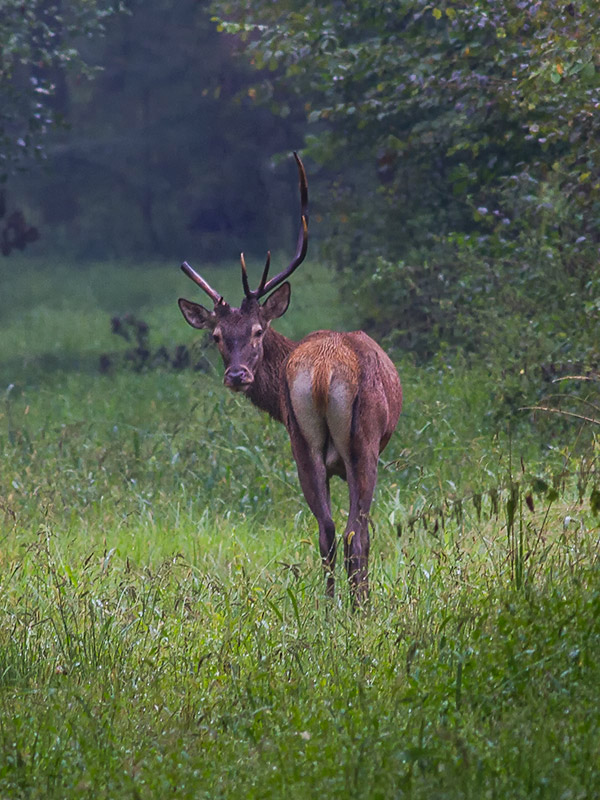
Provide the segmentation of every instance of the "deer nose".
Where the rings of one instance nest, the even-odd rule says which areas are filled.
[[[237,388],[249,385],[253,381],[253,377],[250,371],[247,367],[240,365],[227,367],[224,376],[224,382],[227,387],[232,388]]]

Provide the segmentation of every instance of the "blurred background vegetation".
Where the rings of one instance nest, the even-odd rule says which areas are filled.
[[[520,376],[534,369],[547,378],[598,369],[600,146],[599,30],[596,3],[522,0],[461,2],[299,2],[172,0],[31,0],[4,0],[0,26],[1,54],[2,238],[5,270],[10,270],[10,253],[19,247],[49,264],[115,260],[234,260],[241,248],[258,257],[266,248],[290,250],[298,211],[291,149],[302,151],[310,175],[312,256],[338,271],[341,296],[357,323],[420,361],[451,352],[512,370],[507,391],[517,406],[526,396]]]
[[[125,257],[179,259],[195,254],[207,258],[232,258],[244,246],[262,251],[294,236],[289,219],[294,208],[294,167],[275,168],[274,155],[302,145],[301,133],[252,101],[248,93],[249,69],[233,57],[231,42],[218,34],[206,4],[195,0],[112,3],[80,1],[73,3],[40,1],[29,4],[7,3],[2,40],[15,43],[11,52],[3,47],[3,136],[7,210],[18,207],[39,231],[40,241],[30,252],[82,262]]]

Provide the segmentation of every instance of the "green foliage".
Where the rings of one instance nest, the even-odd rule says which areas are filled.
[[[401,792],[413,797],[482,795],[543,798],[546,788],[590,797],[598,781],[597,706],[599,605],[594,572],[554,581],[554,587],[528,595],[457,583],[450,569],[459,567],[449,548],[438,551],[449,560],[427,579],[419,565],[407,585],[420,592],[410,603],[400,604],[391,589],[364,620],[338,608],[316,608],[315,587],[285,570],[269,571],[257,579],[236,565],[224,580],[206,574],[179,556],[141,570],[113,553],[92,550],[83,558],[70,558],[48,532],[8,567],[12,570],[3,582],[0,634],[3,640],[0,787],[12,797],[111,797],[117,795],[193,797],[225,797],[305,797],[326,792],[333,797],[378,798]]]
[[[206,4],[192,0],[151,0],[129,3],[129,12],[108,21],[104,38],[83,41],[80,48],[84,58],[98,67],[95,81],[83,81],[75,74],[66,75],[61,82],[63,115],[69,126],[47,138],[46,169],[13,179],[14,200],[38,226],[46,253],[57,253],[72,260],[167,256],[171,258],[238,259],[241,250],[263,254],[268,248],[293,247],[297,218],[296,176],[291,151],[298,146],[292,119],[283,123],[250,101],[248,69],[232,62],[229,47],[210,22]],[[278,167],[271,161],[273,151],[284,151],[290,161]]]
[[[301,100],[316,132],[306,138],[307,152],[335,173],[326,254],[359,279],[357,311],[383,333],[400,327],[402,344],[427,357],[442,342],[456,346],[489,344],[475,335],[480,315],[492,306],[499,315],[537,324],[546,313],[560,318],[560,329],[584,327],[581,341],[571,343],[583,359],[594,349],[591,331],[597,324],[597,248],[599,240],[599,94],[597,6],[593,3],[488,2],[431,4],[422,2],[365,3],[242,3],[225,1],[212,4],[220,17],[229,20],[223,31],[237,33],[241,48],[257,66],[270,69],[257,88],[257,96],[277,111],[282,94]],[[503,346],[502,326],[492,346]]]
[[[325,598],[314,522],[301,495],[285,429],[221,386],[218,365],[206,375],[157,369],[97,374],[98,355],[111,346],[110,317],[131,309],[149,321],[153,347],[202,337],[185,325],[174,302],[187,283],[176,267],[97,265],[87,272],[64,267],[45,271],[23,260],[5,282],[0,333],[0,448],[0,794],[13,798],[309,797],[497,797],[593,796],[599,777],[600,596],[598,590],[598,440],[591,425],[566,428],[552,416],[540,429],[524,412],[495,420],[494,373],[453,359],[423,367],[401,363],[407,406],[382,464],[373,515],[372,609],[366,614],[352,613],[343,578],[335,603]],[[346,324],[331,273],[306,265],[310,275],[294,283],[292,308],[280,322],[289,335],[299,336],[316,326]],[[227,297],[240,293],[239,272],[208,272]],[[347,501],[345,487],[334,484],[334,515],[341,524]]]
[[[79,79],[94,75],[94,70],[82,55],[82,40],[103,35],[108,20],[116,13],[124,10],[124,3],[116,0],[77,0],[69,2],[41,0],[3,0],[0,21],[0,181],[5,181],[9,173],[29,159],[43,155],[45,138],[51,129],[65,121],[65,70],[70,69]]]
[[[437,9],[429,4],[397,1],[376,7],[364,2],[345,3],[343,10],[334,4],[299,3],[286,7],[259,2],[248,9],[241,4],[222,2],[215,7],[238,18],[224,29],[228,32],[254,30],[245,47],[258,67],[273,62],[278,71],[261,86],[268,96],[279,84],[305,99],[310,122],[326,121],[327,129],[309,148],[331,161],[347,151],[344,164],[353,160],[359,147],[373,159],[379,148],[380,170],[395,193],[410,194],[409,210],[447,205],[444,217],[455,222],[463,216],[469,195],[509,176],[521,161],[520,175],[532,167],[540,177],[551,166],[559,175],[560,190],[566,201],[588,204],[597,200],[598,191],[592,167],[598,157],[595,108],[598,101],[598,81],[594,58],[598,36],[594,3],[569,6],[556,2],[541,5],[532,2],[449,4]],[[406,177],[421,177],[418,194],[412,190],[416,183]],[[450,208],[451,197],[462,209]]]

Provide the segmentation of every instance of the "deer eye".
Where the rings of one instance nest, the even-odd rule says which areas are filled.
[[[221,337],[220,334],[216,333],[213,333],[213,341],[217,344],[221,341]]]
[[[258,339],[262,336],[264,332],[262,328],[258,328],[253,331],[253,338]]]

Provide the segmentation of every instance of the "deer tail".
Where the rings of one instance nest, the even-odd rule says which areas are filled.
[[[332,374],[331,365],[324,360],[320,360],[315,366],[312,377],[312,396],[314,406],[318,414],[325,415],[328,409],[329,391]]]

